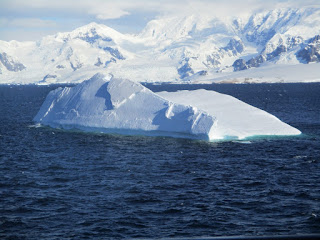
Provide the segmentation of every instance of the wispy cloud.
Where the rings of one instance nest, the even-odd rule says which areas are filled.
[[[61,31],[70,30],[74,28],[90,22],[95,21],[102,23],[115,23],[114,26],[125,29],[123,26],[129,26],[134,30],[141,29],[150,18],[154,18],[162,16],[199,14],[199,15],[212,17],[213,16],[221,17],[230,16],[235,16],[249,13],[258,9],[263,9],[267,10],[279,7],[300,7],[310,5],[316,5],[320,6],[319,0],[250,0],[227,0],[223,1],[219,0],[118,0],[53,0],[0,0],[0,36],[11,36],[8,32],[4,34],[5,30],[13,33],[15,28],[18,32],[20,28],[25,28],[24,32],[29,30],[34,32],[40,28],[44,34],[52,33],[54,30]],[[29,40],[28,35],[20,35]],[[49,28],[44,32],[43,28]]]
[[[17,13],[29,15],[34,14],[42,16],[45,14],[69,17],[90,15],[98,19],[110,19],[119,18],[138,10],[151,11],[156,11],[162,14],[179,14],[192,11],[202,13],[208,14],[211,12],[213,14],[236,14],[239,12],[247,12],[259,8],[269,9],[279,6],[287,6],[300,7],[306,5],[319,4],[319,0],[267,0],[244,0],[240,1],[236,0],[227,0],[223,1],[219,0],[159,0],[155,1],[151,0],[93,0],[79,0],[75,2],[74,0],[57,0],[53,1],[49,0],[1,0],[0,5],[1,9],[0,12],[3,17],[7,14]]]
[[[35,18],[15,18],[11,20],[8,19],[4,19],[2,24],[8,27],[34,28],[48,28],[57,27],[57,23],[54,21],[50,20],[46,20]]]

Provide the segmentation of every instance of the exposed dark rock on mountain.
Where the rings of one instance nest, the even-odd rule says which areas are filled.
[[[3,65],[8,71],[17,72],[21,71],[25,69],[27,68],[21,63],[14,61],[11,56],[10,57],[7,53],[3,52],[4,53],[0,53],[0,61]]]
[[[110,60],[105,62],[105,67],[106,67],[111,63],[116,63],[117,62],[115,58],[112,57]]]
[[[80,36],[78,38],[92,44],[93,43],[97,42],[96,41],[101,39],[102,41],[111,42],[112,40],[111,38],[107,37],[104,38],[97,34],[97,32],[95,28],[91,28],[89,32],[79,34]]]
[[[249,68],[247,65],[245,60],[243,59],[239,59],[235,61],[232,66],[234,67],[234,71],[239,71],[244,70]]]
[[[78,63],[72,64],[74,63],[70,62],[70,65],[73,70],[74,71],[75,71],[81,68],[83,65],[82,63]]]
[[[218,60],[216,59],[218,58],[210,55],[208,55],[206,60],[207,60],[206,66],[210,68],[210,67],[215,66],[220,66],[221,64],[222,63]]]
[[[279,56],[282,52],[283,53],[287,51],[287,48],[283,45],[281,45],[277,47],[272,53],[268,54],[267,55],[267,60],[270,60],[274,58]]]
[[[120,52],[118,49],[110,47],[107,47],[103,48],[104,50],[110,52],[111,55],[116,58],[120,60],[125,60],[125,58]]]
[[[242,41],[241,40],[231,39],[226,47],[223,48],[223,50],[227,51],[231,51],[233,55],[236,55],[243,52],[244,49],[244,45]]]
[[[100,58],[98,58],[96,63],[94,65],[98,67],[104,64],[102,63]]]
[[[252,58],[246,62],[246,64],[248,67],[249,68],[255,67],[259,67],[262,63],[266,61],[266,59],[263,55],[259,55],[256,57]]]
[[[45,82],[47,79],[51,78],[55,78],[58,76],[56,75],[47,74],[46,77],[45,75],[41,82]]]
[[[199,76],[204,76],[208,75],[208,72],[204,70],[197,72],[197,74],[201,75]]]
[[[186,62],[179,68],[178,69],[178,73],[182,79],[190,76],[193,74],[194,74],[194,70],[192,69],[190,64],[189,63],[187,59]]]
[[[320,35],[317,35],[309,40],[307,45],[297,53],[297,57],[303,62],[307,63],[314,62],[320,62]]]

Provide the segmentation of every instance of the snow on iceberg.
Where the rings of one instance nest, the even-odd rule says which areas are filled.
[[[127,80],[114,78],[109,81],[105,81],[103,74],[97,74],[92,78],[74,87],[59,88],[50,92],[34,120],[44,125],[69,129],[74,128],[87,131],[111,132],[116,133],[153,135],[172,136],[178,136],[202,139],[208,139],[210,130],[215,121],[214,117],[201,110],[188,106],[173,103],[159,96],[140,84]]]
[[[276,135],[281,136],[298,135],[302,133],[300,131],[281,121],[276,117],[262,110],[245,103],[229,95],[223,94],[217,92],[200,89],[201,90],[170,92],[159,92],[157,94],[173,102],[186,105],[190,105],[203,110],[216,119],[216,126],[210,131],[209,140],[220,139],[242,139],[254,136],[265,136]]]
[[[59,88],[50,92],[33,121],[53,127],[110,133],[137,134],[182,137],[208,140],[223,139],[242,139],[246,137],[257,135],[299,135],[300,131],[282,122],[272,115],[244,103],[239,100],[227,95],[217,93],[213,91],[200,90],[190,91],[181,91],[173,93],[162,92],[157,94],[151,91],[140,84],[129,80],[112,78],[109,82],[103,74],[97,74],[90,79],[74,87]]]

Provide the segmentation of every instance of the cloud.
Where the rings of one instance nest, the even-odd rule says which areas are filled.
[[[89,7],[88,14],[93,15],[98,19],[106,20],[107,19],[116,19],[130,14],[129,12],[125,10],[125,7],[121,6],[118,5],[120,4],[113,4],[106,2],[102,3],[99,3],[99,5],[92,5]]]
[[[0,27],[6,27],[8,24],[8,19],[6,18],[0,18]]]
[[[294,0],[296,1],[288,0],[241,0],[243,1],[235,0],[227,0],[223,1],[219,0],[180,0],[168,2],[169,1],[159,0],[160,5],[158,7],[164,15],[184,15],[197,14],[201,16],[214,17],[214,16],[221,17],[236,16],[240,16],[244,14],[250,14],[253,12],[260,10],[271,10],[277,8],[286,8],[284,7],[300,8],[305,6],[316,5],[320,6],[318,0]],[[166,2],[165,6],[161,6],[161,2]]]
[[[30,28],[48,28],[57,27],[57,23],[53,21],[49,20],[45,20],[36,18],[18,18],[11,20],[7,20],[7,25],[11,27],[15,27]]]
[[[140,31],[149,20],[159,17],[170,16],[189,15],[194,14],[210,18],[213,17],[222,17],[237,16],[250,13],[259,9],[269,10],[278,7],[301,7],[309,5],[314,5],[319,6],[319,0],[243,0],[241,1],[235,0],[144,0],[55,0],[0,0],[0,23],[1,39],[11,34],[3,34],[7,30],[12,32],[16,29],[26,28],[23,30],[28,32],[28,29],[33,31],[44,28],[53,29],[57,31],[68,31],[93,21],[106,24],[112,23],[120,29],[126,29],[130,32],[129,26],[135,32]],[[24,37],[29,39],[27,35],[20,35]]]
[[[35,18],[16,18],[14,19],[0,18],[0,36],[1,36],[0,40],[16,40],[23,41],[34,40],[39,39],[44,36],[56,33],[59,29],[59,25],[54,21],[50,20],[46,20]]]
[[[80,0],[76,1],[72,0],[57,0],[53,1],[49,0],[2,0],[0,3],[0,12],[2,16],[13,15],[35,15],[43,17],[50,16],[55,16],[68,18],[69,17],[85,17],[91,15],[98,19],[108,19],[119,18],[125,15],[129,14],[129,12],[125,10],[128,6],[134,6],[133,1],[97,0]]]
[[[318,4],[318,0],[297,0],[293,1],[285,0],[244,0],[240,1],[236,0],[174,0],[176,1],[168,0],[87,0],[79,0],[75,2],[74,0],[27,0],[0,0],[0,15],[5,16],[8,14],[15,14],[30,15],[34,14],[42,17],[56,15],[54,16],[75,17],[84,17],[88,15],[97,19],[116,19],[132,13],[136,11],[148,11],[157,12],[161,15],[172,14],[180,14],[194,12],[206,14],[230,14],[234,15],[238,13],[249,12],[257,8],[268,9],[284,6],[302,7],[303,5]]]
[[[56,31],[44,30],[46,29],[41,30],[37,29],[37,30],[28,29],[24,30],[23,28],[16,31],[17,30],[12,29],[8,31],[2,30],[0,28],[0,34],[1,38],[0,40],[9,41],[13,40],[22,41],[32,41],[41,39],[44,36],[51,35],[55,33],[56,33]]]

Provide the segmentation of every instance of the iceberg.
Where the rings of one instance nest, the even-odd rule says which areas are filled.
[[[283,122],[276,117],[260,109],[245,103],[236,98],[229,95],[223,94],[217,92],[200,89],[200,90],[169,92],[158,92],[159,95],[173,102],[186,105],[191,105],[202,110],[215,117],[216,121],[216,126],[213,126],[209,136],[210,140],[221,139],[243,139],[255,136],[283,136],[298,135],[302,134],[299,130]]]
[[[211,91],[203,90],[155,93],[138,83],[124,79],[113,78],[109,80],[102,74],[96,74],[90,79],[74,87],[59,88],[50,92],[33,120],[38,123],[56,128],[71,129],[108,133],[132,134],[158,136],[169,136],[208,140],[212,141],[220,139],[241,139],[252,136],[261,135],[299,135],[300,131],[282,122],[274,116],[230,96]]]

